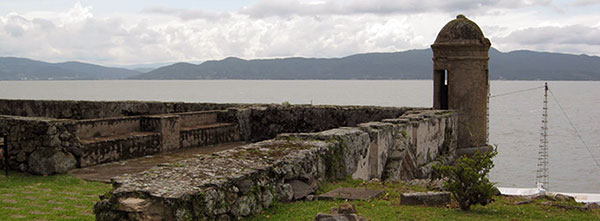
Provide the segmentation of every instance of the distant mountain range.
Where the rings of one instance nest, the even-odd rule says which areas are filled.
[[[23,58],[7,57],[0,57],[0,80],[87,80],[110,79],[126,79],[141,74],[140,72],[122,68],[114,68],[79,62],[50,63]]]
[[[129,70],[121,68],[111,68],[77,62],[55,63],[49,63],[20,58],[0,58],[0,80],[37,79],[156,79],[164,80],[177,79],[356,79],[432,79],[432,53],[430,49],[421,49],[390,53],[370,53],[353,55],[341,58],[304,58],[296,57],[292,58],[247,60],[232,57],[216,61],[207,61],[199,64],[177,63],[152,70],[148,69]],[[594,56],[527,51],[515,51],[504,53],[492,48],[490,52],[490,79],[519,80],[600,80],[600,57]]]

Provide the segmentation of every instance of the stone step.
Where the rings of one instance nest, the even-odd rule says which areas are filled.
[[[79,159],[80,167],[86,167],[103,163],[138,157],[155,154],[160,152],[160,141],[161,135],[157,132],[132,132],[130,133],[122,134],[111,136],[97,137],[82,139],[81,142],[82,146],[76,157]]]
[[[157,135],[160,133],[156,132],[132,132],[128,133],[120,134],[110,136],[92,137],[81,139],[81,143],[84,145],[104,142],[116,140],[124,140],[129,138],[142,137],[150,135]]]
[[[182,132],[187,131],[191,131],[205,129],[217,128],[221,128],[233,126],[237,126],[237,124],[233,123],[223,123],[219,122],[221,123],[204,124],[192,126],[188,126],[186,127],[182,126],[181,129]]]
[[[218,121],[218,112],[216,111],[200,111],[196,112],[188,112],[176,114],[180,117],[181,122],[181,126],[186,128],[190,127],[194,127],[197,125],[207,125],[216,124]]]
[[[181,148],[186,148],[199,146],[203,146],[222,143],[238,141],[240,140],[238,129],[238,125],[234,123],[216,123],[214,124],[204,125],[200,125],[192,127],[182,127],[180,134],[180,138]]]

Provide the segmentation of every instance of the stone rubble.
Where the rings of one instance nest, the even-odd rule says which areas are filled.
[[[335,207],[331,208],[331,212],[329,214],[325,213],[318,213],[314,220],[317,221],[365,221],[369,220],[362,216],[358,215],[358,213],[354,204],[346,203],[339,205],[338,209]]]

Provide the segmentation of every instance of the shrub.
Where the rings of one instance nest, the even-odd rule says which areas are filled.
[[[492,201],[492,197],[499,191],[494,187],[494,183],[490,182],[487,176],[490,171],[494,166],[492,158],[497,155],[497,151],[495,150],[488,153],[482,153],[478,152],[474,155],[470,157],[464,156],[458,159],[454,165],[448,166],[450,165],[436,166],[435,169],[439,175],[446,178],[445,189],[450,192],[454,198],[459,203],[461,210],[469,210],[471,205],[476,204],[486,205]]]

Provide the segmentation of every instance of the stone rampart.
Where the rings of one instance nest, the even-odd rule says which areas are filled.
[[[225,104],[123,101],[107,102],[75,101],[0,100],[0,114],[8,114],[0,120],[0,132],[7,131],[10,135],[8,140],[10,165],[12,169],[40,174],[50,174],[65,171],[50,169],[64,160],[72,162],[71,158],[75,158],[75,166],[84,167],[103,163],[196,146],[201,146],[236,141],[257,141],[271,139],[281,133],[316,132],[343,126],[355,126],[364,122],[398,117],[412,108],[377,107],[366,106],[288,105],[264,104]],[[47,163],[46,167],[35,169],[30,166],[30,155],[37,150],[44,150],[42,154],[35,153],[34,156],[49,156],[57,154],[64,157]],[[66,128],[57,135],[53,128]],[[39,130],[49,130],[44,133]],[[74,166],[69,162],[68,167]]]
[[[395,118],[402,115],[409,110],[415,110],[420,108],[361,106],[349,106],[293,105],[289,106],[281,105],[268,105],[270,106],[252,107],[249,116],[250,137],[252,141],[259,141],[273,138],[281,133],[302,133],[322,131],[343,126],[355,126],[361,123],[372,121],[377,121],[388,118]]]
[[[229,111],[205,111],[186,113],[134,116],[130,117],[118,117],[78,120],[35,117],[27,117],[0,115],[0,133],[6,132],[10,135],[7,140],[9,161],[10,168],[21,171],[44,175],[63,173],[75,167],[85,167],[103,163],[144,156],[194,146],[199,146],[237,141],[240,139],[237,123],[219,123],[217,117]],[[188,128],[183,128],[180,123],[185,121]],[[190,145],[191,141],[197,141]]]
[[[301,199],[314,192],[323,181],[341,179],[349,176],[362,179],[378,178],[385,180],[400,180],[427,177],[431,175],[430,165],[437,163],[445,163],[453,158],[456,147],[456,113],[448,111],[429,111],[424,110],[410,112],[394,119],[383,119],[379,122],[362,123],[355,127],[343,127],[312,133],[300,133],[282,134],[274,139],[247,145],[230,150],[196,157],[156,167],[141,173],[121,176],[113,179],[114,189],[97,203],[94,210],[98,220],[143,220],[164,218],[175,220],[209,220],[239,218],[259,213],[272,205],[274,201],[287,201]]]
[[[191,112],[209,110],[224,110],[231,107],[238,107],[243,104],[194,103],[172,102],[127,101],[75,101],[53,100],[22,100],[0,99],[0,115],[5,115],[29,117],[41,117],[61,119],[77,119],[75,120],[130,116],[149,115],[157,114],[174,113]]]

